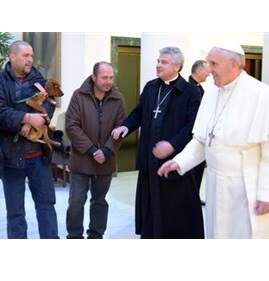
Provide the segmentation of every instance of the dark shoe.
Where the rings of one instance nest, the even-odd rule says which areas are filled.
[[[205,201],[201,200],[201,206],[205,206],[206,205]]]
[[[103,239],[103,235],[100,234],[95,232],[90,232],[88,235],[87,239]]]
[[[84,237],[82,236],[71,236],[69,235],[65,238],[70,239],[84,239]]]

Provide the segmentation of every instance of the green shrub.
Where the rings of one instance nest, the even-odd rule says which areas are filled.
[[[6,60],[8,54],[8,50],[10,42],[11,38],[12,40],[12,35],[10,33],[6,32],[0,32],[0,68],[1,70]]]

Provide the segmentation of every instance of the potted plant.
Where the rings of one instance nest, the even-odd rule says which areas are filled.
[[[10,33],[6,32],[0,32],[0,70],[1,70],[6,60],[8,53],[9,44],[11,39],[12,39],[12,35]]]

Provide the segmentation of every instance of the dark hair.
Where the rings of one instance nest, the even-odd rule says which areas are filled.
[[[93,75],[97,76],[101,66],[104,65],[111,66],[112,68],[112,64],[108,62],[102,61],[97,63],[96,63],[93,68]]]
[[[196,73],[197,69],[204,67],[205,64],[206,66],[207,62],[204,60],[197,60],[192,66],[191,73],[194,74]]]

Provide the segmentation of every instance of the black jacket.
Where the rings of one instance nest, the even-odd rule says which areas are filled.
[[[202,98],[204,94],[204,90],[200,83],[199,83],[191,76],[189,76],[189,83],[196,86],[198,89],[201,95],[201,99]]]
[[[15,76],[11,69],[10,63],[7,63],[4,70],[0,74],[0,145],[3,156],[3,162],[4,166],[16,168],[24,168],[24,163],[23,154],[27,147],[27,151],[37,151],[42,150],[42,146],[40,144],[31,142],[27,140],[23,137],[18,135],[22,126],[22,121],[26,112],[34,112],[32,108],[28,107],[25,102],[19,102],[23,99],[33,96],[38,91],[34,85],[38,81],[43,87],[46,81],[38,70],[33,67],[31,71],[23,81],[22,83],[16,80]],[[47,110],[50,117],[51,117],[54,111],[54,106],[47,102],[44,105]]]
[[[168,110],[165,113],[160,130],[160,137],[159,141],[164,140],[168,141],[175,149],[175,153],[168,158],[171,158],[183,150],[186,145],[192,138],[192,130],[201,99],[201,97],[196,87],[186,82],[184,78],[179,77],[176,82],[174,91],[172,91],[168,106]],[[150,129],[153,111],[155,108],[155,99],[161,84],[161,79],[156,79],[147,83],[142,93],[138,104],[125,121],[123,125],[129,128],[129,134],[140,127],[141,127],[141,132],[140,136],[137,163],[137,169],[147,174],[149,169],[147,158],[152,148],[150,145],[150,141],[152,137],[150,134]],[[159,161],[159,167],[166,159]]]

